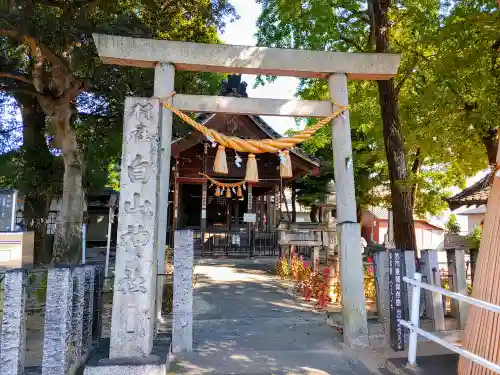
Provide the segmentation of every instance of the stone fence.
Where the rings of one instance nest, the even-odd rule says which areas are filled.
[[[41,371],[42,375],[52,375],[73,374],[86,360],[92,347],[100,337],[102,301],[102,289],[104,281],[104,271],[101,266],[89,265],[69,267],[56,267],[48,270],[47,279],[47,291],[45,303],[45,313],[42,362]],[[5,272],[4,285],[3,312],[2,327],[0,339],[0,374],[21,375],[25,373],[26,341],[26,310],[28,298],[28,269],[16,269]]]

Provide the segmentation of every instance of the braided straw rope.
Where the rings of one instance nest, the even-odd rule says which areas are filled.
[[[241,186],[247,183],[247,181],[245,180],[233,183],[223,183],[216,180],[205,174],[201,173],[198,173],[201,175],[206,178],[213,184],[216,186],[227,188],[231,188]]]
[[[212,139],[219,144],[227,148],[233,149],[237,151],[257,154],[260,153],[276,153],[283,149],[288,149],[293,147],[297,144],[303,142],[312,136],[321,128],[330,121],[340,115],[350,107],[344,106],[333,103],[339,108],[328,116],[322,119],[312,126],[291,137],[287,137],[275,139],[254,140],[252,139],[242,139],[238,137],[224,135],[215,130],[205,127],[187,115],[165,101],[176,93],[172,92],[168,97],[160,99],[164,106],[173,112],[183,120],[201,133],[206,137]]]

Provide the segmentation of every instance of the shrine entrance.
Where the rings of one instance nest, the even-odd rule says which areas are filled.
[[[155,275],[163,273],[169,196],[171,156],[175,158],[176,150],[171,138],[173,111],[194,128],[193,145],[198,144],[196,132],[201,132],[209,143],[218,145],[214,169],[220,170],[224,148],[244,153],[247,172],[239,181],[225,181],[207,174],[197,177],[202,186],[211,183],[217,188],[214,196],[241,197],[240,189],[246,188],[249,196],[254,182],[259,182],[272,167],[265,167],[261,161],[272,156],[280,160],[273,166],[289,165],[294,144],[290,143],[290,138],[254,141],[237,139],[203,126],[204,120],[196,121],[178,111],[209,114],[313,117],[331,120],[336,192],[342,302],[343,336],[346,346],[365,346],[368,342],[367,320],[364,294],[362,260],[359,250],[360,228],[357,222],[348,104],[348,79],[387,80],[397,73],[400,55],[311,51],[224,45],[214,45],[133,38],[96,34],[94,38],[98,53],[104,63],[155,69],[154,98],[127,97],[125,102],[124,127],[118,230],[119,242],[116,256],[115,283],[122,283],[124,277],[140,280],[141,288],[138,293],[124,293],[116,289],[114,294],[109,357],[113,359],[145,358],[151,355],[158,307],[162,291],[162,284],[157,284]],[[175,70],[204,71],[243,74],[259,74],[327,79],[332,102],[173,94]],[[172,352],[193,350],[193,231],[175,228],[172,342]],[[201,226],[207,229],[208,186],[202,190]],[[179,218],[179,189],[174,189],[173,218]],[[253,200],[248,199],[246,214],[255,214]],[[188,183],[182,180],[176,165],[175,184]],[[289,170],[286,177],[293,177],[295,170]],[[234,215],[226,211],[226,221]]]
[[[283,215],[280,203],[283,196],[283,186],[305,175],[317,174],[320,166],[318,161],[294,150],[289,151],[290,162],[293,167],[293,175],[286,178],[281,177],[279,154],[263,153],[257,156],[258,181],[251,181],[238,187],[223,189],[215,183],[237,183],[246,179],[245,160],[246,155],[232,150],[224,150],[227,172],[220,174],[215,166],[219,151],[206,136],[199,132],[176,139],[172,144],[171,166],[175,172],[170,189],[174,191],[173,202],[177,214],[169,217],[169,228],[193,230],[195,255],[205,257],[240,257],[275,256],[279,255],[277,228]],[[203,113],[195,117],[196,122],[207,128],[225,135],[236,136],[240,139],[280,140],[282,136],[272,129],[273,119],[267,122],[261,117],[256,115],[236,114]],[[222,81],[219,93],[221,98],[238,100],[247,98],[246,83],[241,81],[241,75],[230,75]]]

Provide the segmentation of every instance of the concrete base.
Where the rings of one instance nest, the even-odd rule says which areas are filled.
[[[452,375],[457,374],[458,362],[458,354],[448,354],[446,355],[434,355],[422,357],[417,357],[417,368],[411,368],[407,366],[407,358],[392,358],[388,359],[382,372],[385,375],[391,375],[395,374],[400,375],[438,375],[447,374]]]
[[[367,320],[368,336],[368,342],[371,347],[376,347],[383,346],[387,345],[387,339],[385,335],[384,324],[379,322],[376,318],[369,316]],[[343,323],[342,314],[339,312],[326,312],[326,322],[329,326],[334,328],[338,331],[343,333]]]
[[[170,339],[164,338],[160,336],[154,343],[152,352],[150,356],[146,358],[114,359],[109,359],[109,340],[104,340],[101,344],[91,355],[88,362],[85,366],[83,373],[85,375],[118,375],[122,374],[133,375],[166,375],[168,368],[170,356]]]

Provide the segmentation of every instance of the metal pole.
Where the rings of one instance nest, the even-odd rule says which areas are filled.
[[[410,314],[410,319],[413,326],[419,328],[420,296],[420,286],[416,285],[412,285],[413,290]],[[416,367],[416,359],[418,332],[411,328],[409,338],[408,361],[408,365],[412,367]],[[414,273],[414,281],[421,282],[422,275],[419,273]]]
[[[105,279],[109,278],[108,277],[109,264],[110,252],[111,239],[112,231],[112,227],[114,220],[114,207],[110,205],[109,212],[108,226],[107,241],[106,252],[105,273]]]
[[[82,264],[85,264],[86,262],[86,223],[82,224]]]

